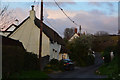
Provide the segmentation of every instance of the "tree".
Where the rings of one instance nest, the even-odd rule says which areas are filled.
[[[77,65],[82,66],[86,66],[94,63],[93,58],[93,56],[91,60],[91,56],[88,56],[88,54],[90,51],[91,46],[92,48],[92,43],[93,39],[94,39],[92,35],[81,35],[80,37],[75,39],[71,42],[68,43],[67,47],[70,51],[69,56],[71,59],[77,63]]]
[[[64,32],[64,38],[68,40],[71,38],[74,33],[74,29],[70,28],[66,28]]]
[[[94,34],[97,36],[104,36],[109,35],[109,33],[105,31],[99,31]]]
[[[15,16],[13,16],[13,10],[9,10],[9,6],[7,5],[5,5],[1,7],[0,12],[0,31],[1,31],[6,27],[15,21]]]
[[[96,31],[95,38],[93,43],[93,47],[92,47],[94,51],[99,52],[105,51],[104,50],[105,48],[111,45],[112,45],[112,41],[111,38],[107,32],[103,31],[98,31],[97,33]]]

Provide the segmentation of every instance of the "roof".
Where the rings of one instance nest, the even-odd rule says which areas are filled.
[[[65,45],[65,43],[63,39],[59,36],[57,32],[56,32],[45,24],[43,22],[43,33],[49,38],[51,42],[53,41],[59,43],[57,44]],[[14,31],[10,33],[7,37],[8,37],[13,33],[26,21],[31,17],[27,17],[24,21],[17,26],[15,30],[14,28]],[[34,22],[37,27],[40,28],[41,27],[40,24],[40,20],[37,18],[35,18]]]
[[[61,46],[60,54],[61,53],[68,53],[69,51],[65,46]]]
[[[43,22],[43,31],[46,35],[46,36],[50,38],[50,41],[54,41],[62,45],[66,44],[65,43],[63,39],[59,36],[57,32],[56,32],[45,24]],[[41,27],[40,24],[40,20],[37,18],[35,18],[34,23],[35,21],[35,25],[39,28]]]
[[[11,25],[4,31],[7,32],[7,30],[13,26],[17,27],[17,25],[13,24]],[[11,31],[10,30],[10,32],[11,32]]]

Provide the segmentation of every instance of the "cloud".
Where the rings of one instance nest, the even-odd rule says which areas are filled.
[[[98,10],[87,11],[81,10],[79,11],[65,11],[68,16],[77,23],[77,24],[82,25],[82,31],[87,31],[89,33],[96,33],[96,31],[106,31],[110,33],[117,33],[118,29],[118,23],[117,19],[118,21],[117,15],[116,17],[114,16],[109,16],[102,12]],[[64,29],[70,27],[68,28],[75,27],[79,28],[79,26],[74,25],[60,10],[44,9],[44,22],[53,29],[57,32],[63,37],[64,35]],[[16,11],[16,15],[19,19],[20,20],[22,21],[24,19],[28,16],[29,16],[29,10],[24,10],[17,8]],[[39,17],[39,11],[36,12],[37,17]],[[35,6],[35,10],[37,9]],[[48,20],[49,22],[49,23],[47,22]]]
[[[59,5],[60,6],[65,7],[67,5],[75,5],[77,3],[71,0],[71,2],[60,2],[56,1]],[[55,3],[56,2],[44,2],[44,5],[48,7],[57,7]]]
[[[109,16],[97,10],[94,10],[89,12],[85,11],[81,11],[77,12],[77,10],[75,13],[75,11],[71,13],[72,12],[69,12],[67,13],[72,15],[69,15],[75,22],[81,25],[82,25],[82,29],[83,31],[87,31],[89,33],[95,33],[97,31],[105,31],[111,33],[117,33],[118,26],[117,23],[118,25],[117,19],[118,21],[117,17],[113,16]],[[68,20],[70,19],[68,19],[62,16],[64,16],[65,15],[58,16],[60,15],[56,16],[53,15],[58,13],[56,12],[55,14],[54,10],[52,13],[52,11],[48,11],[48,18],[47,18],[50,23],[57,29],[57,31],[61,32],[59,33],[63,33],[65,28],[70,27],[77,27],[70,21]],[[51,15],[51,13],[53,17],[51,18],[49,18],[49,15]],[[74,14],[76,15],[73,16],[73,14]],[[60,34],[62,35],[64,34]]]
[[[53,19],[62,19],[67,18],[62,12],[59,8],[59,10],[54,10],[46,9],[46,11],[48,15],[48,17],[46,18]],[[68,16],[73,17],[77,14],[78,13],[76,13],[73,11],[64,11],[66,12]]]
[[[97,6],[98,7],[102,5],[100,2],[88,2],[88,5]]]

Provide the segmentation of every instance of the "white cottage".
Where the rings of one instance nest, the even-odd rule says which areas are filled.
[[[75,31],[73,32],[75,32],[71,38],[70,37],[69,41],[75,40],[73,39],[80,37],[80,29],[78,34],[77,32],[77,28],[75,28]]]
[[[35,15],[34,7],[32,7],[32,10],[30,12],[30,16],[28,17],[14,29],[14,31],[8,35],[8,37],[13,39],[18,40],[21,42],[22,42],[23,45],[26,50],[26,51],[35,53],[35,54],[39,55],[39,45],[40,39],[39,41],[40,33],[40,21]],[[62,38],[52,29],[43,23],[42,44],[42,51],[41,56],[43,57],[49,55],[50,57],[50,59],[56,58],[54,59],[59,59],[59,53],[61,49],[61,45],[64,45],[64,42]]]

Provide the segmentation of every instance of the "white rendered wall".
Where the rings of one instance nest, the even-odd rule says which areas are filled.
[[[7,37],[7,35],[11,34],[7,32],[0,32],[0,35]]]
[[[57,43],[58,42],[52,43],[50,41],[50,60],[54,58],[54,59],[58,59],[59,61],[59,54],[61,47],[61,45]],[[57,51],[58,52],[53,51],[53,49]]]
[[[25,22],[11,35],[10,34],[10,38],[12,38],[18,40],[23,43],[24,48],[29,52],[32,52],[38,55],[39,55],[39,41],[40,29],[34,24],[34,20],[31,18],[30,18]],[[48,55],[50,55],[50,49],[49,51],[50,44],[49,46],[50,41],[49,43],[49,39],[43,32],[42,39],[42,56],[41,54],[42,57]]]
[[[62,53],[64,54],[60,53],[59,56],[59,60],[61,60],[63,55],[65,56],[65,59],[69,59],[69,55],[66,53]]]
[[[79,37],[77,33],[75,33],[71,38],[69,41],[73,41],[72,40]]]

